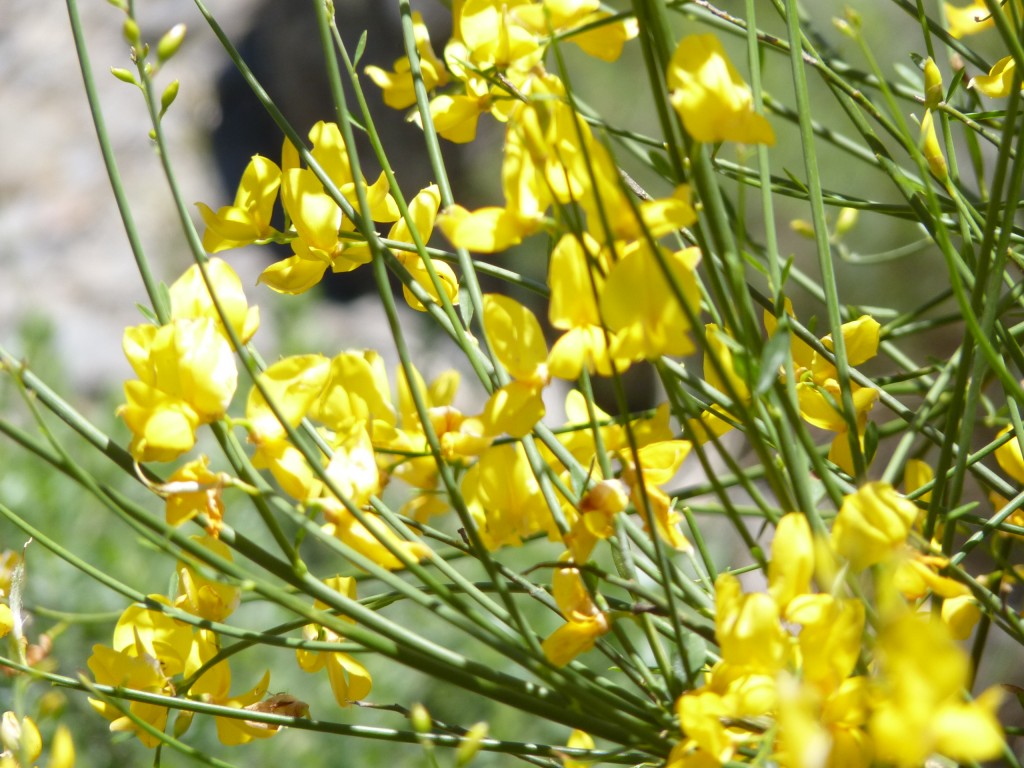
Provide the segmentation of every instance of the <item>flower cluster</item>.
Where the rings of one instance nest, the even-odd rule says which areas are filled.
[[[231,669],[228,658],[221,655],[221,639],[213,629],[198,628],[169,614],[171,608],[210,622],[224,622],[239,604],[240,587],[203,575],[193,563],[178,563],[178,594],[173,603],[160,595],[149,595],[146,603],[129,606],[117,621],[111,646],[95,645],[87,664],[97,685],[169,697],[187,697],[196,701],[235,709],[299,717],[306,715],[308,708],[300,699],[281,693],[267,696],[270,679],[269,671],[247,692],[232,695]],[[110,721],[111,732],[133,732],[144,745],[154,748],[163,742],[159,734],[167,727],[169,707],[146,700],[118,701],[96,689],[97,697],[89,700],[95,710]],[[273,736],[280,729],[275,725],[229,716],[215,717],[218,738],[224,745],[236,745]],[[231,551],[221,541],[208,537],[192,537],[192,541],[219,558],[232,561]],[[192,712],[180,711],[174,726],[176,735],[182,735],[192,722]],[[352,689],[364,696],[369,690],[369,677],[364,671],[361,685]],[[339,703],[347,705],[352,700],[339,693]],[[323,655],[348,657],[338,652]]]
[[[1004,746],[995,711],[1001,696],[995,688],[968,702],[962,697],[969,680],[969,661],[946,624],[887,593],[900,583],[889,571],[875,582],[881,608],[870,664],[865,658],[866,605],[846,589],[839,563],[847,562],[856,572],[874,563],[897,567],[895,560],[917,515],[917,507],[880,482],[866,486],[846,499],[832,528],[831,547],[813,538],[807,518],[796,512],[782,517],[775,531],[766,592],[744,594],[738,577],[725,572],[716,579],[715,635],[721,649],[721,659],[708,671],[705,685],[680,697],[677,707],[684,736],[668,762],[674,768],[719,765],[741,757],[743,747],[761,744],[766,734],[775,734],[771,758],[781,766],[842,765],[866,768],[876,762],[909,768],[921,765],[935,753],[957,760],[986,760],[1000,755]],[[827,591],[813,592],[814,575]]]

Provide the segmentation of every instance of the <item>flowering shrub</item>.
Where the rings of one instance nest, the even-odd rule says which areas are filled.
[[[289,737],[287,729],[319,730],[321,739],[375,737],[453,748],[458,766],[485,750],[545,765],[916,766],[998,760],[1013,766],[1020,713],[996,664],[980,685],[977,665],[1024,643],[1016,599],[1024,479],[1019,291],[1021,156],[1021,4],[982,0],[929,17],[922,4],[878,0],[878,18],[905,18],[915,34],[901,42],[918,67],[896,75],[875,59],[871,29],[852,11],[836,21],[831,45],[788,0],[744,3],[742,19],[711,4],[638,0],[613,7],[589,0],[454,0],[451,39],[432,42],[421,16],[401,0],[406,52],[390,69],[362,67],[337,35],[345,4],[314,3],[339,119],[292,127],[279,115],[201,0],[197,4],[283,132],[280,157],[252,156],[230,206],[199,205],[193,218],[168,172],[194,265],[166,288],[135,252],[153,306],[122,340],[133,373],[117,412],[131,436],[125,446],[103,435],[6,351],[1,359],[43,424],[43,405],[142,484],[151,503],[139,503],[80,472],[73,455],[2,420],[1,431],[75,481],[168,558],[169,593],[148,595],[76,557],[73,543],[0,504],[0,512],[44,546],[129,599],[107,643],[68,663],[90,674],[68,677],[34,663],[25,633],[24,568],[10,558],[0,628],[14,638],[3,664],[27,677],[86,692],[95,711],[145,746],[187,751],[195,714],[213,717],[223,746]],[[332,273],[372,270],[394,349],[306,349],[265,361],[257,352],[260,305],[295,300]],[[564,730],[563,742],[434,721],[418,700],[389,707],[409,722],[386,732],[343,727],[336,709],[312,711],[298,669],[328,685],[337,708],[374,702],[373,674],[396,663]],[[867,257],[853,230],[911,220],[941,285],[863,306],[845,281],[861,265],[905,258],[906,247]],[[140,89],[153,117],[152,138],[171,169],[161,125],[178,89],[159,85],[185,34],[178,26],[151,45],[142,39],[133,4],[118,2],[136,70],[113,73]],[[443,142],[473,142],[482,120],[501,124],[500,204],[468,209],[446,175]],[[649,107],[653,135],[612,123],[583,102],[572,83],[600,77],[631,47],[643,55],[644,93],[623,96]],[[420,125],[437,180],[420,191],[400,187],[366,104],[376,98]],[[4,765],[29,765],[42,741],[32,719],[8,711],[3,724]],[[245,287],[234,270],[239,247],[275,243],[292,249]],[[629,410],[623,375],[633,367],[654,371],[662,394],[644,411]],[[405,327],[421,315],[445,337],[439,353],[410,349]],[[253,628],[236,617],[242,603],[275,605],[289,621]],[[514,247],[530,240],[543,251],[546,279],[533,281]],[[265,674],[232,682],[232,661],[254,654]],[[964,41],[984,35],[1007,55],[991,64]],[[779,212],[804,209],[811,219],[792,222],[801,240],[784,241]],[[859,197],[847,168],[873,173],[878,195]],[[56,732],[51,765],[70,765],[68,734]],[[609,379],[615,396],[602,410],[594,396],[595,379]],[[431,380],[420,373],[441,358],[460,362]],[[382,172],[367,175],[359,146],[372,148]],[[841,170],[819,162],[826,148],[845,153]],[[482,292],[482,274],[503,279],[508,291]],[[524,286],[536,294],[529,306],[509,294]]]

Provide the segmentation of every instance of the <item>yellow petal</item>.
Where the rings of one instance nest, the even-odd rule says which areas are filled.
[[[547,348],[542,329],[535,315],[527,308],[509,297],[499,294],[486,294],[483,298],[483,326],[489,342],[497,358],[513,378],[522,381],[532,381],[544,375],[543,367],[547,356]]]
[[[710,143],[725,141],[773,145],[775,141],[774,132],[765,118],[754,112],[751,92],[729,60],[718,38],[711,33],[684,37],[676,48],[668,68],[668,86],[671,91],[671,99],[688,133],[697,141]]]

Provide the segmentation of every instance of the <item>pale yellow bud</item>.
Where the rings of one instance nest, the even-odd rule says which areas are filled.
[[[168,60],[177,52],[185,38],[186,32],[186,24],[180,23],[175,25],[166,33],[161,38],[157,45],[157,53],[158,57],[161,62]]]
[[[925,103],[931,110],[944,100],[944,92],[941,73],[937,65],[930,56],[926,61],[924,66],[925,82]]]
[[[948,169],[935,129],[931,110],[927,110],[921,123],[921,136],[923,144],[922,149],[931,172],[941,181],[945,182],[948,178]]]
[[[479,751],[483,741],[487,736],[489,728],[487,722],[478,722],[470,727],[460,744],[456,753],[456,767],[461,768],[470,762]]]

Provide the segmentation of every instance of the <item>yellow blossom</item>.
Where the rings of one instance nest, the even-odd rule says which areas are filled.
[[[237,709],[246,709],[263,699],[269,686],[270,672],[266,672],[258,683],[247,692],[236,696],[230,696],[231,674],[228,660],[224,659],[206,670],[192,686],[191,693],[210,703]],[[278,731],[278,726],[246,721],[241,718],[215,717],[217,735],[222,744],[231,746],[248,743],[256,738],[268,738]],[[212,660],[219,651],[215,635],[207,630],[196,634],[186,674],[191,675]]]
[[[539,532],[546,532],[553,537],[557,535],[553,519],[522,447],[517,443],[507,443],[492,446],[486,449],[475,464],[465,473],[461,487],[466,503],[478,526],[480,535],[485,545],[492,550],[507,545],[520,545],[523,538]]]
[[[560,559],[567,564],[554,570],[552,594],[566,622],[542,642],[542,648],[547,659],[556,666],[563,666],[580,654],[591,649],[599,637],[610,631],[609,619],[595,604],[582,580],[579,570],[572,566],[570,555],[566,551]]]
[[[349,655],[341,652],[298,649],[296,653],[299,666],[306,672],[313,673],[326,668],[332,691],[339,706],[345,707],[368,696],[372,688],[372,679],[369,672]],[[356,581],[349,577],[336,576],[325,580],[326,586],[351,600],[356,600]],[[306,640],[322,640],[336,643],[344,640],[337,633],[315,624],[304,626],[303,635]],[[314,609],[325,610],[328,606],[318,599],[314,604]]]
[[[391,570],[403,569],[406,563],[392,552],[399,551],[406,560],[417,562],[425,558],[430,552],[429,547],[421,541],[409,541],[401,538],[373,513],[368,512],[364,513],[365,524],[336,499],[332,497],[325,497],[316,501],[323,509],[326,522],[322,529],[329,535],[333,535],[357,552],[384,568]]]
[[[463,81],[465,93],[449,93],[438,95],[430,101],[431,122],[439,135],[454,143],[469,143],[475,139],[480,116],[490,111],[493,105],[492,91],[495,90],[485,78],[471,75]],[[418,113],[413,117],[416,123],[421,125],[421,119]]]
[[[784,613],[792,600],[809,592],[811,579],[814,574],[814,544],[809,524],[806,517],[799,513],[789,513],[781,518],[776,528],[771,550],[772,554],[768,570],[769,593]]]
[[[574,729],[567,741],[566,746],[572,749],[592,750],[596,748],[592,737],[588,734],[578,729]],[[563,757],[563,768],[588,768],[590,762],[567,757]]]
[[[996,62],[987,75],[981,75],[972,77],[967,86],[973,88],[991,98],[1004,98],[1008,97],[1013,86],[1016,64],[1013,56],[1007,56]]]
[[[143,654],[135,655],[96,644],[87,664],[97,684],[156,693],[172,693],[169,680],[152,658]],[[161,743],[159,739],[138,727],[133,720],[112,703],[90,698],[88,703],[101,715],[111,721],[110,730],[114,732],[134,732],[145,746],[152,748]],[[165,728],[168,712],[167,707],[134,701],[123,705],[137,718],[161,730]]]
[[[688,306],[690,315],[698,315],[700,310],[700,293],[693,273],[700,259],[700,250],[695,247],[674,252],[662,251],[656,255],[644,240],[627,249],[609,271],[600,302],[601,311],[609,329],[615,333],[610,352],[613,357],[654,360],[663,355],[686,355],[695,350],[689,335],[690,320],[682,305]],[[644,296],[643,301],[637,301],[637,296]]]
[[[229,322],[242,344],[247,343],[254,335],[259,325],[259,308],[248,306],[240,278],[230,266],[220,258],[210,258],[205,267],[215,295]],[[208,318],[214,321],[224,337],[228,338],[198,265],[194,265],[169,287],[172,318]]]
[[[969,658],[952,638],[945,624],[926,615],[906,612],[882,628],[876,646],[877,675],[869,728],[874,745],[876,760],[903,768],[922,765],[933,752],[958,761],[988,760],[997,757],[1003,750],[1002,730],[994,713],[1000,698],[997,688],[987,691],[972,702],[963,701],[963,693],[969,682]]]
[[[945,182],[948,178],[948,167],[935,130],[932,110],[926,110],[921,122],[921,141],[923,152],[929,168],[934,176],[941,181]]]
[[[281,170],[274,162],[259,155],[254,155],[244,171],[232,206],[223,207],[215,213],[203,203],[196,204],[207,227],[203,237],[203,246],[209,253],[240,247],[271,236],[275,233],[270,223],[281,180]]]
[[[958,6],[948,2],[944,3],[944,7],[950,34],[954,39],[982,32],[994,26],[994,22],[985,0],[973,0],[968,6]]]
[[[378,353],[372,350],[351,350],[341,352],[331,360],[328,377],[319,396],[309,405],[309,415],[336,432],[345,432],[360,424],[368,424],[372,421],[381,421],[393,425],[395,421],[395,408],[391,401],[389,386],[383,360]]]
[[[187,612],[211,621],[222,622],[239,606],[241,597],[241,589],[237,586],[221,580],[208,578],[190,564],[180,561],[177,565],[178,583],[178,595],[174,602],[175,606]],[[218,539],[208,536],[192,536],[191,540],[209,550],[218,556],[229,561],[233,560],[231,550]]]
[[[432,233],[440,202],[440,193],[436,184],[432,184],[419,192],[408,206],[412,226],[417,232],[421,243],[426,244]],[[416,282],[435,302],[440,303],[440,294],[428,270],[425,260],[431,257],[416,252],[415,246],[410,246],[410,250],[398,250],[397,257]],[[458,282],[452,266],[442,261],[430,259],[430,263],[437,277],[437,282],[451,303],[458,304]],[[414,240],[410,231],[410,223],[403,218],[394,225],[388,235],[389,239],[412,244]],[[426,307],[412,292],[408,285],[403,285],[403,293],[409,306],[418,311],[426,311]]]
[[[729,60],[718,38],[713,33],[685,36],[677,46],[668,68],[668,84],[673,105],[680,116],[687,131],[696,141],[710,143],[726,141],[773,145],[775,141],[774,132],[765,118],[754,112],[751,92]]]
[[[191,650],[193,634],[190,626],[169,616],[163,612],[137,603],[124,610],[116,625],[113,636],[113,650],[143,657],[156,664],[164,675],[169,678],[179,674],[184,670]],[[169,601],[163,596],[154,594],[147,597],[149,601],[169,606]]]
[[[918,514],[918,506],[899,494],[888,483],[872,482],[863,486],[856,492],[845,497],[833,527],[831,541],[837,553],[849,560],[852,567],[858,571],[884,561],[903,544]]]
[[[341,232],[354,232],[356,224],[343,215],[342,207],[327,193],[312,169],[299,167],[296,150],[286,140],[282,167],[281,200],[298,236],[292,242],[293,255],[268,267],[259,279],[275,291],[293,294],[304,292],[317,283],[329,267],[335,272],[348,272],[370,261],[370,253],[365,243],[341,238]],[[345,143],[337,124],[320,121],[310,130],[311,154],[345,199],[355,210],[359,210],[358,187],[363,187],[369,208],[365,214],[377,222],[392,222],[398,220],[399,212],[390,192],[386,176],[382,173],[372,185],[367,185],[363,177],[355,178],[352,173]]]
[[[165,495],[166,501],[165,508],[166,520],[169,525],[178,526],[202,513],[208,519],[208,533],[213,536],[217,535],[222,523],[224,509],[221,494],[227,475],[208,471],[209,458],[204,455],[181,466],[170,476],[165,484],[158,486],[157,490]]]
[[[691,544],[677,527],[682,517],[672,509],[671,498],[659,487],[671,482],[691,449],[693,444],[683,440],[668,440],[649,443],[639,448],[635,457],[638,464],[634,464],[634,458],[627,450],[619,453],[624,466],[622,479],[630,488],[632,501],[637,510],[643,511],[646,525],[652,523],[658,536],[676,550],[687,551],[691,549]],[[651,520],[645,519],[649,511]]]
[[[530,0],[465,0],[458,9],[457,18],[459,36],[470,63],[480,70],[517,68],[527,70],[541,58],[543,51],[530,31],[515,22],[514,12],[517,6],[528,5]]]
[[[126,382],[124,387],[127,403],[117,410],[133,433],[131,452],[138,461],[169,461],[194,447],[197,427],[223,417],[233,396],[237,382],[237,371],[231,347],[217,330],[216,324],[208,318],[176,320],[165,326],[141,325],[126,329],[123,340],[124,351],[139,379]]]
[[[394,71],[389,72],[375,66],[369,66],[364,69],[366,73],[382,91],[385,104],[394,109],[404,109],[415,103],[415,95],[410,63],[408,57],[403,57],[395,62]],[[418,56],[422,80],[427,91],[448,84],[449,78],[444,62],[437,57],[432,48],[427,27],[420,12],[412,12],[415,45]]]
[[[282,439],[286,433],[277,414],[291,427],[297,426],[321,396],[331,371],[331,360],[320,355],[302,355],[288,357],[274,363],[261,373],[259,379],[262,389],[267,392],[274,404],[273,410],[258,387],[253,387],[249,394],[246,410],[246,418],[249,423],[250,440],[259,446],[264,443]]]
[[[486,294],[483,298],[483,326],[492,350],[514,380],[493,393],[486,404],[482,419],[489,434],[507,433],[516,438],[526,435],[544,415],[545,407],[541,396],[543,389],[549,380],[547,369],[547,346],[538,320],[531,311],[511,298],[498,294]]]
[[[14,711],[5,711],[0,722],[0,742],[4,748],[4,755],[13,757],[15,766],[21,766],[21,759],[30,765],[38,759],[42,751],[42,739],[37,726],[31,717],[18,718]]]
[[[574,234],[566,234],[557,243],[550,256],[548,281],[551,288],[549,319],[553,327],[566,332],[554,344],[549,352],[548,367],[551,374],[559,378],[576,379],[584,368],[603,376],[611,376],[613,362],[621,372],[629,366],[630,358],[612,358],[607,333],[602,326],[597,298],[604,290],[605,278],[599,270],[608,268],[607,255],[592,237],[585,235],[580,242]],[[591,257],[597,262],[596,268],[591,266]]]

